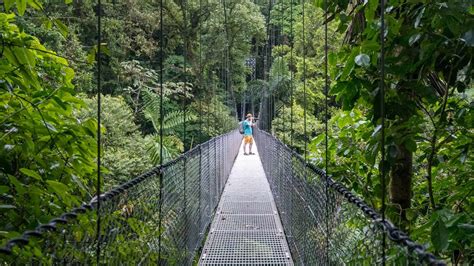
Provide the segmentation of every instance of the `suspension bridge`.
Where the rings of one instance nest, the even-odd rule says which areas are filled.
[[[299,155],[267,132],[256,130],[255,137],[259,155],[243,156],[240,148],[242,137],[236,130],[200,144],[174,160],[153,169],[101,195],[100,205],[101,230],[94,230],[97,221],[96,210],[99,197],[95,197],[89,202],[9,241],[0,251],[5,262],[15,264],[73,264],[146,265],[150,264],[173,265],[191,265],[197,262],[201,265],[366,265],[387,263],[401,265],[423,264],[444,265],[435,256],[427,252],[423,246],[412,241],[409,237],[342,185],[326,175],[324,171],[308,163]]]
[[[251,156],[242,156],[242,136],[235,130],[213,138],[195,146],[178,157],[154,168],[104,193],[100,193],[100,179],[98,183],[98,195],[88,202],[8,241],[0,250],[0,264],[25,265],[91,265],[195,265],[426,265],[446,265],[416,242],[360,198],[315,165],[266,131],[257,129],[254,133],[258,154]],[[260,116],[265,117],[267,130],[274,111],[268,100],[260,103]],[[325,33],[325,74],[326,118],[328,109],[327,36],[327,27]],[[100,56],[101,39],[98,35],[98,96],[100,106]],[[163,88],[163,62],[160,62],[160,88]],[[163,122],[163,89],[161,93],[160,117]],[[163,22],[161,17],[160,41],[163,41]],[[98,26],[100,34],[100,7],[98,13]],[[160,139],[162,148],[163,133],[161,125]],[[230,82],[226,71],[226,88]],[[304,97],[306,97],[306,81],[304,80]],[[100,125],[100,108],[98,119]]]

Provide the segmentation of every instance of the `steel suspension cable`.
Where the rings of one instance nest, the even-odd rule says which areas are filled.
[[[230,79],[229,74],[229,67],[231,63],[229,61],[230,54],[229,47],[229,39],[228,26],[227,11],[226,0],[222,0],[224,14],[225,36],[225,55],[224,59],[225,69],[225,91],[229,93],[230,94],[225,94],[226,103],[229,99],[229,95],[230,95],[231,100],[233,107],[231,110],[233,110],[236,112],[238,111],[233,109],[237,108],[236,107],[236,102],[235,95],[230,93],[230,86],[231,87]],[[232,111],[231,114],[232,116]]]
[[[97,228],[96,243],[97,241],[96,254],[97,264],[100,265],[100,259],[101,247],[100,243],[101,227],[101,218],[100,214],[101,204],[101,144],[101,65],[102,61],[101,50],[101,43],[102,39],[101,32],[101,19],[102,13],[101,11],[102,7],[101,0],[98,0],[97,5],[98,5],[97,24],[97,120],[98,124],[97,129],[97,189],[97,207],[96,211],[97,217]]]
[[[160,68],[159,72],[160,80],[160,125],[159,129],[160,141],[160,150],[159,165],[163,165],[163,126],[164,114],[163,101],[164,95],[163,80],[164,58],[164,37],[163,30],[164,32],[163,22],[164,24],[163,17],[163,0],[160,0],[160,32],[159,36],[160,46],[160,64],[159,68]],[[163,205],[163,199],[162,201],[163,193],[163,171],[160,170],[159,179],[159,219],[159,224],[160,228],[162,227],[163,217],[162,211]],[[159,244],[158,253],[158,260],[161,261],[161,247],[162,233],[160,233],[158,237],[158,246]]]
[[[293,67],[293,45],[294,41],[293,32],[293,0],[290,0],[290,70],[290,101],[290,145],[292,148],[293,144],[293,95],[294,83],[293,85],[294,79],[294,73],[292,69]]]
[[[183,141],[184,153],[186,150],[186,118],[187,120],[186,113],[187,110],[186,105],[186,93],[188,80],[187,79],[187,63],[188,51],[187,32],[188,28],[187,17],[187,0],[183,0],[183,21],[184,25],[183,30],[183,43],[184,47],[183,52],[183,74],[184,72],[183,81],[183,97],[182,101],[183,121]],[[187,157],[183,157],[183,212],[185,215],[184,217],[186,221],[185,224],[187,224],[188,215],[186,215],[187,207]],[[188,236],[187,231],[186,225],[184,229],[185,231],[185,238],[189,237]]]
[[[276,42],[276,38],[275,34],[276,28],[274,24],[272,22],[272,25],[270,35],[270,44],[269,55],[268,55],[270,60],[269,65],[269,82],[270,80],[270,73],[272,65],[273,67],[272,57],[273,47],[275,46]],[[272,131],[273,133],[272,121],[274,114],[274,95],[272,91],[269,96],[269,108],[268,127],[271,133]],[[275,5],[275,0],[271,0],[272,2],[272,10]]]
[[[284,28],[283,17],[283,5],[284,1],[281,1],[280,4],[280,30],[279,34],[280,40],[280,46],[284,45],[283,44],[283,32]],[[284,66],[283,63],[283,57],[284,56],[280,55],[280,67],[279,72],[278,72],[280,76],[279,81],[280,84],[283,79],[283,73],[280,73],[280,71],[282,71]],[[283,142],[286,143],[286,138],[284,133],[285,131],[285,119],[282,119],[283,127]],[[284,108],[282,111],[284,112]]]
[[[183,137],[184,151],[186,151],[186,113],[187,109],[186,106],[186,102],[187,78],[187,59],[188,53],[187,32],[187,0],[183,0],[183,21],[184,25],[183,30],[183,55],[183,92],[182,90],[183,97],[182,101],[183,121],[183,130],[182,135]]]
[[[202,83],[203,78],[202,61],[202,21],[200,21],[199,24],[198,28],[199,34],[198,38],[199,52],[198,50],[199,56],[199,62],[198,60],[199,68],[199,74],[200,72],[199,79],[199,87],[202,91],[203,84]],[[203,124],[202,117],[203,115],[202,96],[200,92],[199,103],[199,138],[198,142],[201,143],[203,142],[202,128]],[[202,0],[199,0],[199,13],[202,13]]]
[[[199,51],[199,74],[200,72],[199,79],[199,89],[203,90],[202,89],[202,73],[203,75],[202,66],[202,21],[199,21],[199,29],[198,27],[199,35],[198,39]],[[199,103],[199,135],[198,142],[200,145],[203,141],[202,126],[202,118],[203,114],[202,107],[203,109],[202,102],[202,96],[200,92]],[[202,184],[202,144],[199,147],[199,176],[198,181],[200,187]],[[201,207],[202,189],[199,189],[199,193],[198,204],[200,211]],[[202,9],[202,0],[199,0],[199,12],[201,15]],[[198,224],[201,225],[202,221],[202,215],[199,215],[198,220]]]
[[[306,112],[307,106],[306,85],[306,50],[305,29],[305,0],[302,0],[302,31],[303,53],[303,111],[304,140],[304,159],[306,164],[307,162],[307,158],[308,154],[307,149],[308,144],[307,137],[307,116]]]
[[[328,113],[328,90],[329,86],[328,67],[328,5],[327,0],[324,0],[324,54],[324,71],[325,83],[324,87],[325,101],[325,159],[325,171],[327,176],[329,176],[328,167],[329,162],[328,145],[328,122],[329,118]],[[326,228],[327,232],[326,241],[326,254],[327,264],[330,265],[329,254],[330,245],[329,244],[330,235],[329,220],[329,180],[330,179],[326,178],[325,183],[325,189],[326,199],[325,203],[326,211]]]
[[[381,24],[380,35],[380,41],[381,45],[380,52],[380,83],[379,83],[381,98],[380,96],[381,119],[381,164],[380,162],[381,171],[379,170],[381,179],[382,189],[381,198],[382,196],[382,205],[381,210],[382,220],[385,224],[386,219],[385,215],[386,205],[385,201],[386,195],[386,187],[385,178],[386,174],[385,163],[385,86],[384,82],[385,76],[384,62],[385,58],[384,56],[385,48],[385,15],[384,17],[385,9],[385,0],[381,0],[380,3]],[[385,253],[386,247],[386,236],[385,232],[382,236],[382,264],[385,265],[386,263]]]

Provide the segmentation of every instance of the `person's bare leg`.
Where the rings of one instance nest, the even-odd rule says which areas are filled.
[[[244,155],[246,152],[246,147],[247,143],[244,142],[243,149]]]
[[[254,144],[250,143],[249,144],[249,154],[253,153],[252,152],[252,145]]]

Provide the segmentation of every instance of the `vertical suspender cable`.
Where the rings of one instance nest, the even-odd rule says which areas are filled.
[[[201,143],[203,142],[202,127],[202,118],[203,114],[202,107],[203,109],[202,102],[202,95],[199,100],[199,137],[198,141],[199,145],[199,176],[198,174],[199,180],[199,195],[198,200],[199,212],[200,214],[198,218],[199,234],[203,233],[205,232],[200,232],[202,220],[201,210],[202,198],[202,147]],[[203,75],[202,66],[202,25],[202,21],[199,21],[199,44],[198,42],[199,48],[199,88],[202,89],[202,73]],[[202,11],[202,0],[199,0],[199,13],[203,12]]]
[[[101,8],[102,10],[101,0],[98,0],[97,8],[98,12],[97,17],[97,66],[97,120],[98,124],[97,131],[97,191],[97,207],[96,211],[97,215],[97,231],[96,240],[97,244],[96,251],[97,264],[100,265],[100,259],[101,249],[100,245],[101,225],[100,208],[101,210],[101,65],[102,61],[101,50],[101,43],[102,39],[101,32]]]
[[[294,73],[292,69],[293,67],[293,44],[294,40],[293,33],[293,0],[290,0],[290,52],[290,102],[290,145],[292,148],[293,144],[293,93],[294,83],[293,85],[294,79]]]
[[[229,70],[229,64],[230,66],[229,57],[229,52],[230,54],[229,47],[229,35],[228,28],[227,11],[226,0],[222,0],[224,15],[225,35],[225,55],[224,59],[225,67],[225,91],[229,93],[232,102],[236,100],[232,93],[232,95],[230,95],[230,89]],[[232,109],[236,108],[236,102],[231,103],[233,107]],[[227,94],[226,94],[225,98],[227,103],[229,98]],[[234,110],[235,112],[238,110]],[[237,114],[235,117],[237,118]],[[231,114],[232,116],[232,111]]]
[[[202,21],[199,21],[199,29],[198,27],[199,33],[198,41],[199,49],[199,74],[200,72],[199,79],[199,87],[201,90],[203,85],[202,83],[203,79],[202,60]],[[203,112],[202,111],[202,96],[200,93],[199,106],[199,138],[198,142],[201,143],[203,142],[202,128],[203,124],[202,117]],[[202,0],[199,0],[199,13],[202,13]]]
[[[270,39],[270,46],[269,53],[268,55],[270,60],[269,65],[269,73],[271,69],[273,65],[272,59],[272,55],[273,47],[275,46],[276,42],[275,33],[276,29],[275,24],[272,23]],[[273,92],[270,91],[269,99],[270,105],[269,119],[268,122],[269,132],[271,133],[273,132],[272,121],[272,120],[274,116],[274,96]],[[271,0],[272,2],[272,10],[275,5],[275,0]],[[269,80],[270,78],[270,72],[269,74]]]
[[[183,30],[183,47],[184,45],[183,54],[183,97],[182,101],[183,121],[183,133],[182,131],[183,136],[184,152],[186,149],[186,109],[187,111],[186,105],[186,101],[187,79],[187,55],[188,57],[187,44],[188,46],[187,39],[187,0],[183,0],[183,12],[184,16],[183,21],[184,25]]]
[[[183,121],[183,143],[184,151],[186,151],[186,110],[187,112],[186,103],[187,77],[187,58],[188,54],[187,45],[188,45],[187,40],[187,0],[183,0],[183,15],[184,13],[183,20],[184,25],[183,29],[184,31],[183,38],[183,43],[184,47],[183,52],[184,56],[183,57],[183,74],[184,72],[183,81],[183,97],[182,101]],[[186,212],[187,210],[187,199],[186,195],[187,189],[187,158],[185,155],[183,158],[183,212],[185,223],[184,228],[184,235],[186,239],[188,234],[187,231],[188,217]]]
[[[324,3],[325,15],[325,19],[326,23],[324,23],[324,62],[325,67],[324,70],[325,83],[324,87],[325,101],[325,171],[327,175],[328,173],[328,157],[329,159],[328,150],[328,118],[329,120],[328,111],[328,88],[329,84],[328,73],[328,35],[327,4],[327,0],[325,0]]]
[[[306,166],[308,153],[307,150],[307,138],[306,113],[307,106],[306,85],[306,55],[305,24],[305,0],[303,0],[302,3],[302,31],[303,53],[303,105],[304,119],[303,117],[304,125],[304,152],[305,168]],[[306,170],[305,172],[305,178],[306,176]]]
[[[164,35],[163,30],[164,32],[163,19],[163,0],[160,0],[160,33],[159,37],[160,43],[160,68],[159,72],[160,80],[160,126],[159,130],[160,140],[160,156],[159,163],[161,167],[163,164],[163,130],[164,110],[163,105],[164,91],[163,84],[164,52]],[[163,198],[162,200],[163,192],[163,172],[160,168],[159,179],[160,188],[159,193],[159,224],[160,228],[162,227],[162,223],[163,217],[162,212]],[[158,241],[159,248],[158,253],[158,260],[161,261],[161,244],[162,234],[160,231]]]
[[[326,261],[328,265],[330,265],[329,254],[329,249],[330,247],[329,242],[330,238],[329,219],[329,195],[328,162],[329,158],[328,149],[328,118],[329,120],[328,111],[328,91],[329,87],[328,66],[328,4],[326,0],[324,2],[324,38],[324,71],[325,83],[324,87],[325,101],[325,165],[326,179],[325,186],[326,200],[325,204],[326,210],[326,218],[325,216],[326,224],[326,233],[327,231],[326,240]]]
[[[280,7],[280,45],[283,45],[283,41],[284,41],[283,37],[284,33],[284,29],[283,10],[283,6],[284,2],[282,1],[281,0]],[[282,119],[283,127],[283,143],[286,143],[286,138],[284,133],[285,131],[285,119]],[[282,71],[284,68],[283,56],[280,56],[280,70],[278,71]],[[280,77],[281,76],[279,81],[280,83],[283,79],[283,76],[281,73]],[[284,112],[284,108],[282,111]],[[284,114],[285,113],[281,114],[284,115]]]
[[[223,5],[224,9],[224,17],[225,39],[225,55],[224,59],[225,65],[225,86],[224,97],[226,100],[227,103],[228,101],[228,96],[227,98],[228,92],[230,95],[229,80],[229,33],[227,27],[227,10],[226,1],[228,0],[222,0]],[[219,191],[219,197],[220,195],[221,197],[224,186],[225,185],[220,182],[218,183],[220,184]],[[221,169],[219,164],[217,164],[219,167],[219,181],[223,181],[222,178],[222,174]],[[235,99],[231,95],[231,102]],[[236,106],[235,102],[231,103],[235,107]],[[224,125],[224,130],[227,130],[226,125]],[[220,152],[222,148],[220,145],[219,148],[219,152]],[[218,113],[222,114],[224,110],[222,110]],[[216,154],[217,156],[217,151]]]
[[[386,194],[386,186],[385,179],[386,175],[385,162],[385,88],[384,84],[385,74],[384,68],[385,36],[385,15],[384,17],[385,9],[385,0],[381,0],[380,3],[381,24],[380,35],[381,48],[380,53],[380,85],[379,83],[381,98],[380,96],[381,116],[381,161],[380,166],[381,170],[380,172],[381,176],[382,192],[382,207],[381,211],[382,215],[382,220],[385,224],[385,212],[386,206],[385,202]],[[386,262],[385,260],[386,238],[385,232],[383,232],[382,237],[382,263],[384,266]]]

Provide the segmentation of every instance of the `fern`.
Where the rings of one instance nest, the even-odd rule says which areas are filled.
[[[197,116],[195,114],[188,111],[186,113],[186,121],[184,121],[184,110],[177,110],[165,114],[163,121],[163,161],[166,161],[177,156],[183,151],[184,147],[183,143],[180,138],[171,134],[177,131],[182,127],[185,122],[188,123],[196,120]],[[160,130],[160,98],[157,94],[147,90],[145,90],[143,94],[144,106],[143,112],[146,119],[151,122],[154,128],[155,132],[153,136],[153,143],[148,147],[148,151],[151,157],[153,163],[157,164],[160,160],[160,137],[158,133]]]
[[[143,96],[145,107],[143,111],[145,118],[151,122],[156,132],[159,132],[160,128],[160,97],[156,94],[149,91],[145,91]],[[171,131],[183,125],[184,121],[184,111],[180,110],[176,111],[173,111],[169,113],[165,114],[163,122],[163,129],[165,134],[167,134]],[[194,113],[186,112],[186,122],[195,121],[197,117]]]
[[[184,149],[184,145],[178,137],[174,136],[163,136],[163,163],[179,155]],[[147,150],[150,155],[153,164],[158,164],[160,160],[160,136],[156,134],[152,136],[153,140]]]

